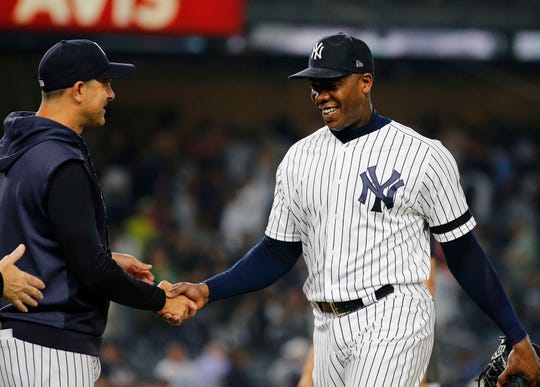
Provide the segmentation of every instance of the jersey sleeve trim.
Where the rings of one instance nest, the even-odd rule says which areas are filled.
[[[451,231],[455,229],[460,227],[469,221],[472,217],[472,213],[468,209],[465,213],[454,220],[448,223],[442,225],[430,227],[431,232],[434,234],[443,234]]]

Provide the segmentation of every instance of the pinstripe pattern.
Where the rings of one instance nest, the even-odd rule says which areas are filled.
[[[0,386],[35,387],[93,387],[101,371],[99,358],[95,356],[59,350],[41,346],[10,337],[10,330],[1,330],[3,334],[0,338]]]
[[[278,168],[274,201],[266,232],[269,237],[285,241],[302,241],[304,257],[309,268],[309,274],[304,289],[310,301],[340,301],[363,298],[375,289],[387,284],[420,283],[429,278],[429,230],[425,225],[436,226],[448,223],[465,213],[468,209],[459,181],[457,166],[451,154],[437,141],[429,139],[398,123],[392,122],[381,129],[343,144],[325,127],[293,145]],[[373,165],[379,181],[385,181],[397,170],[405,185],[396,191],[393,207],[379,213],[372,211],[376,198],[372,192],[368,192],[366,204],[359,202],[363,187],[360,175]],[[473,229],[475,222],[472,218],[458,228],[443,234],[436,234],[435,238],[442,242],[454,239]]]
[[[420,284],[398,286],[393,294],[378,302],[358,311],[342,317],[336,317],[331,314],[324,314],[315,309],[315,319],[314,340],[315,344],[314,371],[314,387],[392,386],[407,387],[418,386],[424,374],[430,355],[433,343],[434,305],[427,290]]]
[[[299,141],[290,148],[277,170],[274,200],[266,231],[269,237],[283,241],[301,241],[308,270],[304,291],[310,301],[345,301],[359,299],[372,304],[368,307],[340,318],[314,310],[315,318],[314,344],[315,352],[314,378],[318,387],[343,386],[351,387],[392,386],[408,387],[418,385],[427,367],[433,342],[434,309],[431,297],[422,283],[428,279],[430,270],[430,227],[435,227],[434,236],[440,242],[453,240],[472,230],[476,221],[468,215],[468,207],[459,180],[458,168],[454,159],[439,141],[429,139],[398,123],[392,121],[382,128],[346,142],[340,142],[326,126]],[[375,290],[387,284],[395,285],[395,293],[378,302],[374,296]]]

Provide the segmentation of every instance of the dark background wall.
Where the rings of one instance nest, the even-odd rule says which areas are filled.
[[[284,115],[309,131],[318,125],[318,115],[309,99],[309,86],[307,81],[290,81],[287,76],[305,66],[305,60],[280,57],[248,57],[208,56],[204,57],[111,54],[111,60],[125,60],[136,64],[138,70],[127,78],[112,82],[118,97],[111,107],[111,111],[132,109],[135,117],[139,109],[148,110],[157,105],[166,105],[178,110],[186,120],[197,120],[204,117],[246,124],[262,124]],[[382,114],[411,125],[434,116],[449,122],[467,118],[486,131],[493,122],[505,122],[522,127],[537,127],[539,122],[538,109],[540,102],[540,68],[533,64],[436,61],[402,61],[376,60],[376,77],[372,95],[375,106]],[[40,54],[35,52],[0,53],[0,81],[5,91],[0,98],[0,112],[4,115],[14,109],[37,109],[40,97],[36,72]]]

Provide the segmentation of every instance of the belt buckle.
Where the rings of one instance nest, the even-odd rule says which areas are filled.
[[[345,315],[349,312],[339,312],[338,310],[335,302],[329,302],[330,307],[333,313],[338,317],[340,317]]]

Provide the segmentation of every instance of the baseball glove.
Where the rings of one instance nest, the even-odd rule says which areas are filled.
[[[503,372],[507,365],[508,357],[512,349],[512,347],[506,343],[505,337],[501,337],[499,345],[489,361],[479,376],[478,380],[478,386],[492,387],[496,387],[499,375]],[[504,384],[504,387],[527,387],[528,385],[527,379],[519,375],[511,375]],[[533,347],[538,355],[540,356],[540,348],[537,344],[533,343]]]

